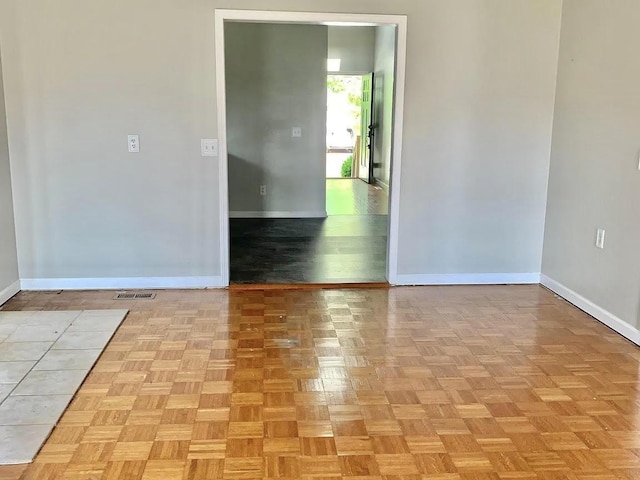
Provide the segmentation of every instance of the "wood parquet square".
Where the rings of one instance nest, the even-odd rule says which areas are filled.
[[[74,479],[181,480],[218,479],[409,480],[560,479],[579,480],[640,479],[640,349],[540,286],[472,286],[337,290],[159,291],[156,299],[112,301],[112,292],[23,292],[3,307],[7,310],[58,310],[128,308],[130,312],[79,391],[34,462],[30,466],[0,468],[0,479],[18,480]]]

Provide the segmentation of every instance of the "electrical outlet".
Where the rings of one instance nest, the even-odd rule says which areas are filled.
[[[267,192],[267,186],[265,185],[261,185],[260,188],[260,195],[262,196],[266,196]]]
[[[201,156],[209,156],[214,157],[218,156],[218,143],[217,139],[201,139]]]
[[[605,241],[605,230],[600,228],[598,228],[596,233],[596,237],[595,246],[600,249],[604,249]]]
[[[140,151],[139,135],[128,135],[128,152],[131,153],[139,153]]]
[[[292,130],[292,137],[295,138],[301,138],[302,136],[302,128],[300,127],[293,127]]]

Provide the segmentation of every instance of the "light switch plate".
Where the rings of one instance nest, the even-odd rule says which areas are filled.
[[[218,156],[218,139],[201,139],[201,156],[207,156],[214,157]]]
[[[604,249],[605,243],[605,230],[601,228],[598,228],[596,234],[596,241],[595,243],[596,247],[600,249]]]

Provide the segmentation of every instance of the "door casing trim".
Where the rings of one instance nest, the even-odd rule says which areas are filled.
[[[226,112],[225,43],[224,27],[225,21],[277,23],[328,24],[342,24],[356,26],[360,24],[373,25],[391,25],[396,27],[396,61],[391,170],[386,277],[389,283],[393,285],[397,283],[398,275],[398,256],[401,170],[406,70],[407,26],[407,17],[402,15],[363,14],[279,11],[215,9],[215,45],[217,122],[219,146],[219,184],[220,256],[221,282],[224,287],[229,285],[230,271],[228,163]]]

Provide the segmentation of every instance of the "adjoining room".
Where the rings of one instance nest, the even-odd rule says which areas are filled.
[[[307,283],[387,283],[387,268],[389,193],[392,158],[396,28],[390,25],[336,26],[302,24],[227,22],[225,26],[226,92],[230,221],[230,280],[232,284]]]

